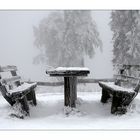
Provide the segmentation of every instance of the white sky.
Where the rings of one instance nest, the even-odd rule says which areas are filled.
[[[111,32],[109,24],[110,20],[110,15],[111,11],[101,11],[97,10],[99,11],[93,11],[93,18],[95,19],[99,33],[100,33],[100,37],[103,43],[103,50],[101,53],[100,49],[97,50],[95,55],[93,59],[88,61],[87,64],[87,65],[91,70],[91,77],[100,78],[111,78],[113,75],[112,59],[112,42],[111,44],[112,36],[112,32]]]
[[[39,23],[41,19],[42,19],[48,15],[49,11],[35,11],[31,10],[33,11],[0,11],[0,20],[1,18],[0,25],[0,65],[16,65],[19,69],[20,74],[26,79],[37,80],[46,80],[47,76],[45,73],[47,66],[43,65],[34,65],[33,63],[33,59],[39,52],[34,45],[33,26],[38,26]],[[93,17],[97,24],[98,30],[100,32],[100,36],[103,43],[103,50],[102,54],[98,49],[95,56],[91,61],[87,57],[86,60],[86,66],[90,68],[91,72],[90,77],[95,78],[107,78],[112,77],[113,74],[111,61],[112,57],[112,52],[111,54],[112,47],[111,40],[112,36],[112,32],[111,32],[108,24],[110,20],[110,11],[93,11]]]

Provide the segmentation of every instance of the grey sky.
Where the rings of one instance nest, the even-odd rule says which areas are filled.
[[[20,71],[19,71],[22,76],[26,79],[39,80],[46,80],[46,76],[45,71],[47,67],[48,66],[42,65],[34,65],[33,63],[33,59],[38,53],[38,51],[34,45],[33,26],[33,25],[38,26],[39,23],[41,19],[42,19],[48,15],[49,11],[0,11],[0,20],[1,18],[0,27],[0,65],[17,65]],[[112,46],[111,41],[112,35],[110,29],[108,25],[110,18],[109,20],[110,15],[110,11],[93,11],[93,17],[97,24],[98,30],[100,33],[101,40],[103,41],[103,50],[102,54],[98,49],[95,56],[91,61],[87,57],[86,60],[86,66],[90,68],[91,72],[90,77],[95,78],[108,77],[112,77],[113,72],[112,71],[112,63],[111,65],[112,53],[111,54]]]

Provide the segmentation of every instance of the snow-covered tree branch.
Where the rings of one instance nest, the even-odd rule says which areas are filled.
[[[38,27],[34,27],[35,43],[35,44],[40,50],[40,54],[35,58],[35,62],[43,62],[50,65],[55,67],[60,66],[84,66],[84,55],[88,55],[91,59],[93,56],[95,52],[95,48],[100,47],[102,46],[102,42],[99,38],[99,33],[98,33],[96,25],[92,18],[91,11],[60,11],[58,12],[53,12],[46,18],[41,21]]]

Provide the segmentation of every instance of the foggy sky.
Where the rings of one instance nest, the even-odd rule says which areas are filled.
[[[48,15],[50,11],[0,11],[0,65],[15,65],[19,68],[19,72],[24,79],[39,80],[46,80],[47,78],[47,74],[46,76],[45,71],[48,67],[42,64],[38,65],[34,65],[33,62],[33,58],[39,53],[38,49],[34,46],[33,26],[38,26],[39,23],[41,19],[42,19]],[[108,24],[110,20],[110,11],[93,11],[93,17],[97,24],[98,30],[100,34],[100,37],[103,43],[103,52],[102,52],[98,49],[95,56],[94,56],[92,60],[91,60],[86,57],[86,66],[90,68],[91,72],[90,76],[88,77],[97,78],[109,78],[113,75],[111,59],[112,59],[112,45],[111,43],[112,33]]]

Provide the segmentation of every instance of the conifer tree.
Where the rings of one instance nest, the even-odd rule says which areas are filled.
[[[136,10],[125,10],[123,11],[112,11],[111,15],[111,19],[110,26],[111,24],[111,29],[113,32],[113,39],[112,37],[113,43],[113,55],[114,53],[113,62],[115,64],[139,64],[140,60],[140,12]]]

